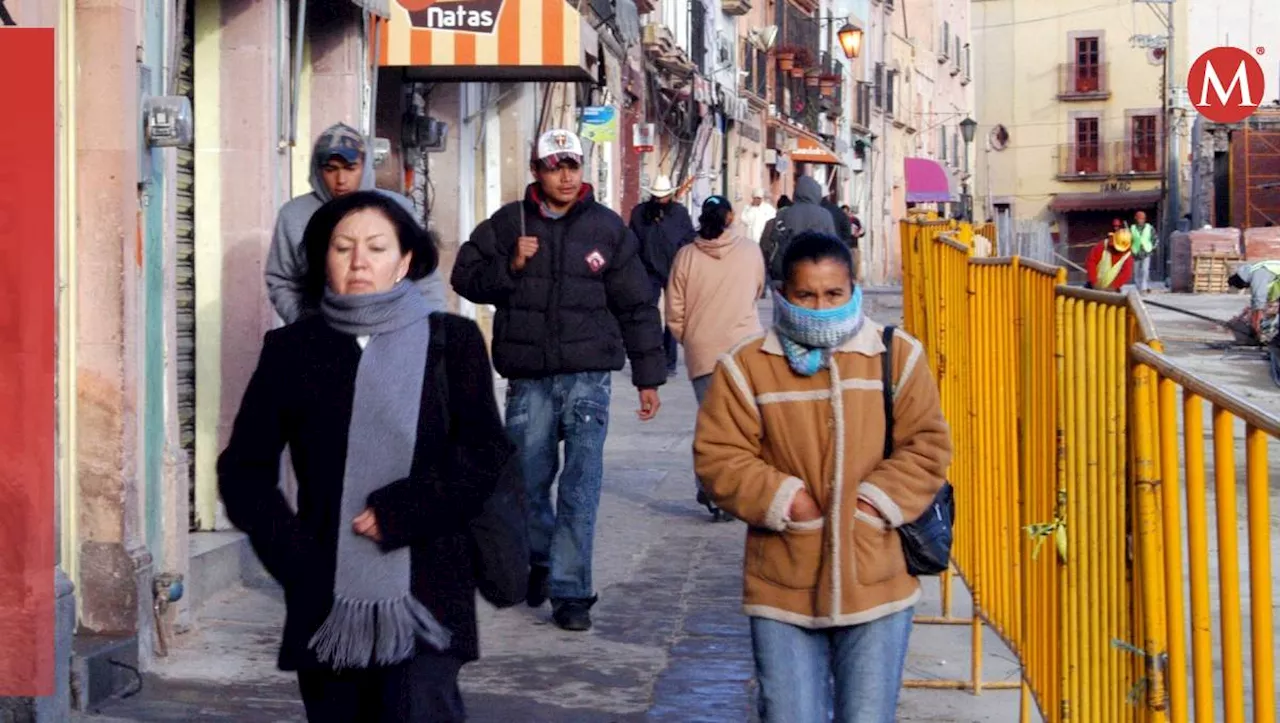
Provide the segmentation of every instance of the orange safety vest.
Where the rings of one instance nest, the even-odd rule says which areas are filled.
[[[1105,248],[1099,258],[1098,267],[1098,273],[1099,285],[1104,289],[1110,289],[1113,283],[1121,272],[1131,252],[1126,252],[1118,257],[1117,261],[1112,261],[1112,252],[1110,248]]]

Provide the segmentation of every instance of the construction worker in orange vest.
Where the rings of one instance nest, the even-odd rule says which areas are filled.
[[[1086,262],[1089,279],[1089,288],[1107,291],[1118,291],[1131,280],[1133,272],[1132,235],[1121,219],[1113,219],[1112,223],[1113,231],[1091,251]]]

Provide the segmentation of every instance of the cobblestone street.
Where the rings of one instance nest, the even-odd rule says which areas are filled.
[[[549,609],[481,610],[482,660],[463,669],[463,687],[471,719],[478,722],[581,723],[656,721],[675,723],[738,723],[753,720],[752,661],[746,619],[740,612],[742,524],[713,522],[694,502],[690,449],[695,406],[691,386],[679,376],[662,389],[663,407],[658,419],[645,425],[636,420],[637,396],[624,375],[616,375],[605,483],[597,533],[594,580],[602,598],[594,613],[596,625],[589,634],[563,632],[550,623]],[[231,721],[257,723],[302,720],[294,678],[274,670],[274,654],[284,605],[273,586],[227,589],[205,606],[193,631],[175,639],[171,653],[134,697],[109,704],[86,721]],[[899,720],[1016,721],[1017,691],[985,692],[979,698],[965,692],[905,690]],[[913,633],[908,678],[964,678],[969,668],[967,626],[922,626]],[[992,636],[987,636],[984,666],[987,681],[1017,679],[1013,656]],[[937,582],[929,582],[921,614],[937,614]],[[894,322],[896,298],[879,312]],[[961,593],[955,615],[967,615]]]

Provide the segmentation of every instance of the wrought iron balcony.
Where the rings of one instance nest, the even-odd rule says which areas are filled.
[[[1158,138],[1145,140],[1090,143],[1069,143],[1059,145],[1057,155],[1057,176],[1059,180],[1096,180],[1114,177],[1119,180],[1130,178],[1160,178],[1164,170],[1163,153]]]
[[[1057,151],[1057,176],[1059,180],[1095,180],[1107,178],[1114,173],[1114,154],[1109,152],[1108,144],[1099,143],[1070,143],[1060,144]]]
[[[1066,101],[1071,101],[1105,99],[1110,97],[1109,78],[1109,64],[1088,64],[1064,63],[1059,66],[1059,84],[1058,99]]]
[[[1160,178],[1164,172],[1163,151],[1158,138],[1149,138],[1144,140],[1116,143],[1116,169],[1117,175],[1135,178]]]

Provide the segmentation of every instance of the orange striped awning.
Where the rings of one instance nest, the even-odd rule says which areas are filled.
[[[790,154],[792,161],[816,164],[843,165],[840,160],[828,147],[818,141],[800,134],[796,139],[797,143],[796,147]]]
[[[587,51],[594,53],[598,44],[596,33],[565,0],[391,0],[389,21],[381,24],[379,66],[405,68],[410,79],[467,81],[490,80],[513,81],[590,81],[593,77],[587,62]]]

